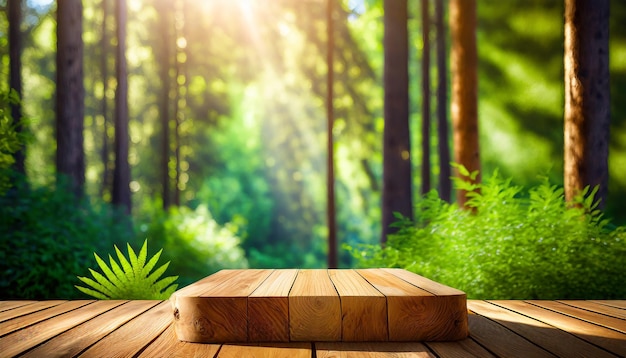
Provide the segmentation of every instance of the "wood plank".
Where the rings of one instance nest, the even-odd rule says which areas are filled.
[[[55,357],[68,357],[76,355],[101,339],[138,315],[155,306],[160,301],[146,300],[133,300],[116,307],[96,317],[63,333],[27,352],[22,358]],[[99,301],[91,305],[105,305],[107,301]]]
[[[6,356],[15,356],[41,343],[98,315],[124,303],[123,301],[102,301],[84,306],[59,315],[17,331],[0,338],[0,347],[4,347],[2,354],[6,354]]]
[[[560,303],[586,310],[591,311],[609,316],[621,319],[626,319],[626,310],[594,302],[581,300],[571,300],[561,301],[559,300]]]
[[[602,326],[613,329],[622,333],[626,333],[626,321],[618,318],[605,316],[605,315],[570,306],[559,302],[551,301],[530,300],[529,303],[555,311],[561,313]]]
[[[601,304],[610,306],[622,309],[626,309],[626,300],[591,300],[591,302],[595,302]]]
[[[291,270],[275,270],[248,298],[248,339],[252,342],[289,342],[289,293],[299,270],[293,269]]]
[[[568,332],[580,338],[620,356],[626,356],[626,335],[610,329],[603,327],[569,316],[540,307],[521,301],[503,301],[495,300],[490,302],[543,322]]]
[[[30,304],[36,303],[37,301],[18,300],[16,301],[0,301],[0,312],[1,312],[12,309]]]
[[[482,358],[494,358],[496,357],[471,338],[467,338],[462,340],[449,342],[426,342],[425,344],[435,353],[440,357],[453,358],[469,358],[473,357]]]
[[[239,270],[221,270],[185,287],[179,289],[172,295],[171,300],[178,296],[199,296],[210,287],[214,286],[216,287],[221,285],[229,280],[232,276],[234,272]]]
[[[380,270],[382,270],[390,273],[412,284],[437,296],[451,295],[452,296],[466,296],[465,292],[442,284],[411,272],[403,269],[393,268],[384,268]]]
[[[57,300],[52,307],[42,310],[34,312],[24,316],[20,316],[10,320],[8,320],[0,324],[0,337],[15,331],[58,315],[67,312],[94,302],[93,300],[78,300],[76,301],[65,301],[59,305]]]
[[[506,327],[517,334],[560,357],[594,357],[598,358],[615,356],[585,341],[581,340],[566,332],[544,323],[518,313],[484,301],[471,301],[467,304],[472,311],[488,318]]]
[[[407,357],[433,358],[435,357],[424,344],[416,342],[323,342],[315,344],[316,354],[316,358],[354,358],[367,357],[374,358]]]
[[[386,297],[367,282],[367,281],[354,270],[329,270],[329,275],[340,297],[342,324],[342,341],[376,341],[380,342],[388,340],[387,311]]]
[[[298,342],[300,343],[274,343],[252,344],[241,344],[237,345],[233,344],[224,344],[220,350],[217,357],[220,358],[282,358],[311,358],[312,354],[311,343]]]
[[[499,357],[557,357],[549,352],[511,331],[505,327],[493,321],[486,317],[472,312],[468,317],[471,338],[472,338],[485,347],[494,354]]]
[[[338,294],[326,270],[300,270],[289,295],[290,337],[291,341],[341,341],[341,306]]]
[[[465,300],[442,300],[433,294],[414,285],[386,271],[378,269],[364,269],[356,271],[387,298],[389,341],[426,341],[459,340],[467,337],[467,313]]]
[[[248,329],[247,298],[274,270],[251,269],[249,270],[222,270],[220,278],[223,282],[219,284],[207,284],[206,280],[199,296],[186,296],[179,294],[174,295],[174,306],[175,328],[178,338],[185,341],[194,342],[246,342]]]
[[[80,357],[131,357],[137,354],[167,328],[172,323],[172,317],[171,306],[169,302],[163,301],[149,310],[134,318],[99,341],[84,352]]]
[[[0,322],[6,321],[10,319],[14,319],[20,316],[26,315],[34,312],[43,310],[60,304],[67,301],[61,300],[51,300],[49,301],[44,301],[38,302],[28,305],[26,305],[9,310],[0,312]]]
[[[171,323],[167,328],[156,340],[151,343],[139,354],[139,358],[160,357],[178,358],[197,357],[214,357],[220,348],[220,344],[193,343],[181,341],[177,339],[173,323],[172,325]]]

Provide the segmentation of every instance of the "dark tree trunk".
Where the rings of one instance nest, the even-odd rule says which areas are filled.
[[[171,188],[169,172],[170,152],[170,102],[171,80],[170,72],[171,68],[171,62],[170,41],[172,37],[170,33],[170,27],[174,25],[170,20],[173,9],[170,0],[160,0],[159,15],[162,20],[159,26],[162,33],[162,49],[159,62],[160,66],[160,74],[162,87],[161,90],[161,98],[159,108],[161,120],[161,130],[162,134],[161,151],[161,171],[162,191],[163,209],[166,210],[171,206]]]
[[[610,107],[609,65],[609,0],[565,0],[565,53],[564,57],[565,75],[565,99],[564,156],[565,164],[564,173],[565,195],[567,200],[571,200],[587,185],[599,187],[596,199],[600,201],[600,207],[603,207],[606,201],[608,189],[608,170]]]
[[[22,17],[22,0],[8,0],[7,5],[9,28],[9,61],[10,65],[9,82],[10,88],[22,99],[22,78],[21,73],[22,65],[21,61],[22,43],[22,34],[20,28]],[[24,129],[21,121],[22,117],[22,107],[21,103],[11,103],[11,116],[17,133],[21,133]],[[23,145],[13,156],[14,160],[13,168],[17,172],[25,176],[25,149]]]
[[[451,178],[450,156],[448,127],[447,108],[447,93],[448,89],[447,80],[446,51],[446,36],[444,20],[444,0],[435,0],[436,33],[437,61],[437,123],[439,164],[440,168],[439,177],[439,194],[441,199],[450,202],[451,198]]]
[[[108,90],[108,83],[109,75],[108,66],[109,44],[108,30],[109,6],[109,0],[102,0],[102,8],[103,14],[101,32],[101,48],[102,52],[101,59],[101,73],[103,84],[103,92],[101,106],[101,110],[103,118],[101,158],[103,166],[102,182],[100,188],[100,197],[104,197],[105,190],[111,187],[110,172],[109,147],[109,138],[108,134],[109,120],[109,111],[107,94]]]
[[[56,136],[57,141],[56,162],[57,172],[68,176],[73,192],[78,196],[82,196],[85,178],[85,168],[83,134],[84,124],[84,98],[83,65],[82,16],[82,0],[66,0],[57,2],[57,89],[56,93],[57,107]]]
[[[413,215],[412,202],[412,185],[410,145],[408,80],[408,44],[407,21],[407,0],[384,0],[384,7],[384,113],[385,121],[383,149],[383,182],[382,205],[382,234],[381,241],[386,243],[387,235],[394,231],[389,225],[396,220],[393,213],[397,212],[411,219]]]
[[[430,157],[430,126],[431,122],[430,115],[431,108],[430,103],[431,98],[430,93],[430,27],[429,0],[421,0],[423,46],[422,57],[422,156],[421,179],[421,193],[425,194],[429,192],[431,188],[431,181],[430,174],[431,170]]]
[[[131,211],[130,174],[130,168],[128,160],[129,148],[129,136],[128,97],[128,82],[126,56],[126,33],[127,15],[126,0],[116,0],[117,35],[116,62],[116,72],[117,84],[115,98],[115,142],[114,146],[115,158],[115,164],[113,176],[113,183],[112,200],[113,204],[123,208],[128,215]]]
[[[478,89],[477,68],[476,22],[476,0],[450,0],[450,22],[452,43],[451,56],[452,88],[452,98],[451,113],[453,124],[455,161],[466,168],[471,172],[480,170],[479,135],[477,105],[477,93]],[[460,206],[464,207],[467,200],[465,191],[459,190],[457,194],[457,200]],[[476,178],[476,182],[480,182],[480,175]]]
[[[335,183],[334,142],[333,134],[334,120],[334,105],[333,101],[334,93],[334,68],[333,64],[334,58],[334,4],[336,0],[327,0],[327,19],[327,49],[326,53],[327,71],[327,96],[326,101],[327,123],[327,214],[328,236],[328,268],[338,268],[337,241],[336,218],[335,193]]]

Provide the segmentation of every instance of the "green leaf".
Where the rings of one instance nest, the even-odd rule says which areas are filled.
[[[120,280],[117,277],[111,270],[105,262],[95,253],[94,254],[95,258],[98,265],[105,275],[110,282],[119,287],[121,284]]]
[[[142,271],[142,277],[147,277],[150,272],[155,266],[159,259],[163,250],[164,249],[161,249],[150,259]]]
[[[169,265],[170,262],[168,260],[168,262],[161,266],[157,269],[150,275],[147,277],[147,281],[151,284],[153,284],[159,277],[163,275]]]
[[[126,277],[129,281],[132,281],[134,277],[133,270],[131,265],[116,245],[114,245],[115,250],[119,261]]]
[[[91,289],[76,285],[74,285],[78,290],[88,295],[97,298],[95,299],[105,300],[109,299],[108,297],[97,291]]]

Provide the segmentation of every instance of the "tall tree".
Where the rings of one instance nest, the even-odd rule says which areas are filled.
[[[607,196],[610,110],[609,61],[609,0],[565,0],[565,52],[564,56],[565,78],[565,108],[564,145],[565,175],[564,179],[566,200],[571,200],[587,185],[599,187],[596,199],[600,200],[600,207],[604,206]]]
[[[109,48],[108,23],[109,17],[109,0],[102,0],[101,4],[102,10],[101,39],[101,62],[100,64],[103,87],[101,103],[101,110],[103,119],[102,138],[101,159],[103,166],[102,182],[100,188],[100,196],[103,197],[106,189],[111,187],[109,184],[111,183],[110,176],[109,143],[108,129],[109,127],[109,112],[107,92],[108,92],[109,70],[108,64]]]
[[[337,246],[336,212],[335,199],[335,176],[334,147],[333,129],[334,127],[334,101],[333,103],[334,92],[334,25],[333,12],[335,0],[327,0],[326,18],[327,26],[327,39],[326,62],[327,66],[326,101],[327,127],[327,214],[328,236],[328,268],[334,268],[338,267]]]
[[[173,9],[172,4],[170,0],[159,0],[158,4],[159,15],[163,20],[158,24],[162,35],[161,49],[159,61],[161,82],[161,99],[159,104],[159,108],[161,123],[161,134],[162,138],[161,147],[161,169],[162,201],[163,207],[166,211],[171,204],[171,186],[169,173],[170,153],[170,119],[171,77],[170,72],[172,65],[170,46],[170,41],[172,37],[170,29],[173,25],[172,17]]]
[[[22,13],[22,0],[8,0],[7,5],[9,28],[9,61],[10,65],[9,78],[9,87],[22,99],[22,78],[21,74],[22,66],[21,58],[22,46],[22,35],[21,31]],[[17,132],[19,133],[23,131],[22,116],[22,107],[21,102],[11,104],[11,116]],[[18,173],[25,174],[25,153],[23,145],[18,151],[14,153],[14,162],[13,167]]]
[[[430,175],[431,171],[430,158],[430,127],[431,121],[430,114],[431,110],[430,103],[431,99],[430,92],[430,27],[429,0],[421,0],[422,26],[423,49],[422,50],[422,156],[421,179],[421,193],[425,194],[431,190],[431,180]]]
[[[436,36],[437,70],[437,125],[438,139],[439,171],[439,194],[441,199],[449,202],[451,198],[451,178],[450,155],[448,125],[447,110],[447,93],[448,89],[447,80],[446,47],[446,34],[444,20],[444,0],[435,0]]]
[[[83,196],[85,177],[85,167],[83,135],[84,123],[84,102],[83,63],[82,16],[82,0],[65,0],[57,2],[57,72],[56,93],[57,107],[56,130],[57,147],[56,156],[56,165],[58,173],[67,175],[70,179],[73,192],[78,196]]]
[[[395,220],[394,213],[397,212],[411,219],[413,215],[412,200],[412,185],[410,145],[408,80],[408,42],[407,19],[407,0],[384,0],[384,112],[383,157],[382,227],[382,234],[381,241],[386,243],[387,235],[394,231],[389,225]]]
[[[476,10],[476,0],[450,0],[450,23],[452,44],[451,51],[452,93],[451,113],[453,125],[453,130],[455,161],[471,172],[480,170],[479,136],[477,102],[478,83],[477,72],[477,55],[476,32],[477,17]],[[457,200],[460,206],[465,206],[467,199],[465,191],[459,190],[457,194]],[[480,181],[480,175],[476,177],[476,181]]]
[[[115,161],[115,165],[113,175],[113,181],[112,200],[113,204],[124,208],[127,214],[130,214],[131,210],[130,175],[130,168],[128,160],[129,150],[129,131],[128,102],[128,80],[126,54],[126,35],[127,13],[126,0],[116,0],[117,37],[116,58],[116,74],[117,84],[115,96],[115,108],[114,112],[115,130],[115,141],[114,145]]]

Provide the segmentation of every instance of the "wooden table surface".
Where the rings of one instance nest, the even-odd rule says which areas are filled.
[[[363,343],[322,343],[240,344],[203,344],[179,342],[172,327],[172,306],[170,301],[100,301],[82,300],[70,301],[0,301],[0,357],[24,356],[31,357],[221,357],[484,357],[626,357],[626,300],[614,301],[468,301],[470,338],[455,342]]]

